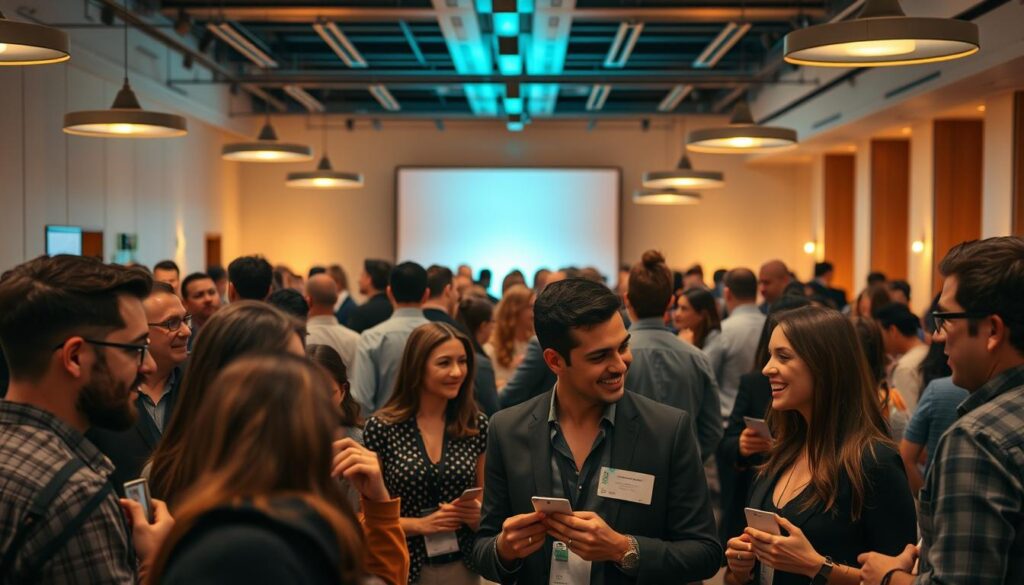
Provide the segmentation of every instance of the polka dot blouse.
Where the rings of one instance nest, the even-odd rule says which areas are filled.
[[[428,458],[415,418],[391,425],[373,416],[365,423],[364,438],[366,447],[376,452],[380,459],[384,481],[391,497],[401,497],[401,517],[422,517],[424,511],[452,501],[459,497],[465,489],[477,486],[476,466],[479,458],[486,450],[488,419],[484,414],[478,414],[479,435],[458,439],[445,438],[440,462],[435,465]],[[422,536],[409,536],[407,542],[410,558],[410,584],[418,581],[421,568],[427,560],[425,543]],[[474,535],[471,529],[464,525],[456,532],[464,564],[471,569],[470,556]]]

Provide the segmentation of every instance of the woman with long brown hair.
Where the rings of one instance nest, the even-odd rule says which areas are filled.
[[[533,291],[524,285],[517,284],[511,286],[503,295],[495,310],[495,326],[489,340],[484,345],[484,350],[494,365],[497,388],[500,393],[523,358],[530,338],[534,335],[532,305],[534,298]]]
[[[715,298],[708,290],[701,288],[690,288],[678,295],[672,317],[674,327],[679,331],[678,336],[682,339],[702,349],[708,345],[721,331],[721,320]]]
[[[899,455],[888,436],[873,381],[852,324],[835,310],[807,306],[778,314],[769,342],[769,359],[763,370],[771,386],[772,398],[767,420],[775,441],[751,489],[749,507],[775,514],[780,536],[748,526],[743,534],[728,540],[726,584],[740,585],[755,581],[780,585],[823,583],[834,585],[856,585],[861,580],[856,556],[870,550],[896,555],[916,539],[916,511]]]
[[[890,438],[898,444],[902,438],[909,419],[908,408],[898,389],[890,387],[886,375],[886,355],[881,328],[875,320],[862,317],[853,317],[851,319],[866,357],[868,368],[878,392],[883,416],[887,422]]]
[[[339,353],[330,346],[319,344],[313,344],[306,347],[306,354],[310,361],[323,368],[333,382],[332,402],[340,407],[341,414],[340,423],[344,433],[362,443],[362,429],[365,422],[360,413],[360,406],[351,395],[348,377],[348,369]]]
[[[471,572],[468,565],[475,532],[479,527],[481,506],[478,494],[462,497],[466,489],[482,486],[488,422],[486,416],[479,412],[473,395],[474,355],[472,343],[464,334],[446,323],[432,322],[414,329],[407,342],[393,394],[385,406],[367,421],[364,434],[366,445],[379,455],[385,482],[392,497],[401,498],[401,524],[406,534],[411,563],[409,583],[456,585],[479,583],[479,577]]]
[[[330,382],[324,374],[303,359],[286,355],[252,355],[236,360],[215,379],[184,436],[190,448],[183,453],[183,466],[192,471],[196,480],[181,493],[175,526],[163,543],[151,570],[149,582],[171,585],[208,582],[228,584],[291,583],[355,584],[363,581],[368,551],[358,524],[330,471],[334,454],[330,443],[337,425],[337,408],[328,401]]]

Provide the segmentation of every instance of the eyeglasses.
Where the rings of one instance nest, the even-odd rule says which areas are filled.
[[[178,332],[183,324],[191,329],[192,327],[192,317],[189,313],[184,316],[182,317],[172,317],[160,323],[148,323],[149,326],[154,327],[160,327],[165,329],[170,332]]]
[[[935,326],[935,331],[945,331],[945,326],[948,321],[955,319],[977,319],[990,316],[993,313],[979,312],[945,312],[937,311],[931,313]]]
[[[118,343],[82,338],[86,342],[96,346],[113,347],[138,353],[138,367],[142,367],[144,363],[146,355],[149,350],[149,344],[148,339],[145,344],[134,344]],[[62,349],[66,341],[59,344],[53,348],[54,351]]]

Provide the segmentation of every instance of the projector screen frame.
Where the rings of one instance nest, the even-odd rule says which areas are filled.
[[[405,260],[397,258],[400,245],[400,238],[399,227],[400,223],[399,192],[399,176],[402,170],[476,170],[487,169],[510,170],[550,170],[581,171],[613,171],[616,175],[616,248],[614,264],[617,270],[621,267],[623,232],[623,167],[606,165],[575,165],[571,166],[551,165],[516,165],[506,166],[482,165],[396,165],[393,176],[392,203],[394,211],[392,228],[394,236],[392,257],[395,264]],[[607,284],[610,288],[614,286],[617,273],[605,275],[609,280]],[[532,282],[533,274],[525,275]],[[551,267],[551,271],[562,267]],[[450,267],[454,272],[456,267]]]

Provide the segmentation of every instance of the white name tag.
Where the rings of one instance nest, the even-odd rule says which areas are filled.
[[[583,559],[568,549],[565,543],[557,541],[553,543],[552,557],[550,571],[549,585],[589,585],[592,563]]]
[[[772,585],[774,577],[774,568],[767,566],[762,563],[760,567],[759,585]]]
[[[432,558],[460,551],[459,550],[459,544],[455,532],[447,532],[430,535],[424,535],[427,556]]]
[[[598,485],[597,495],[602,497],[649,505],[651,505],[655,476],[647,474],[622,470],[606,467],[602,467]]]

